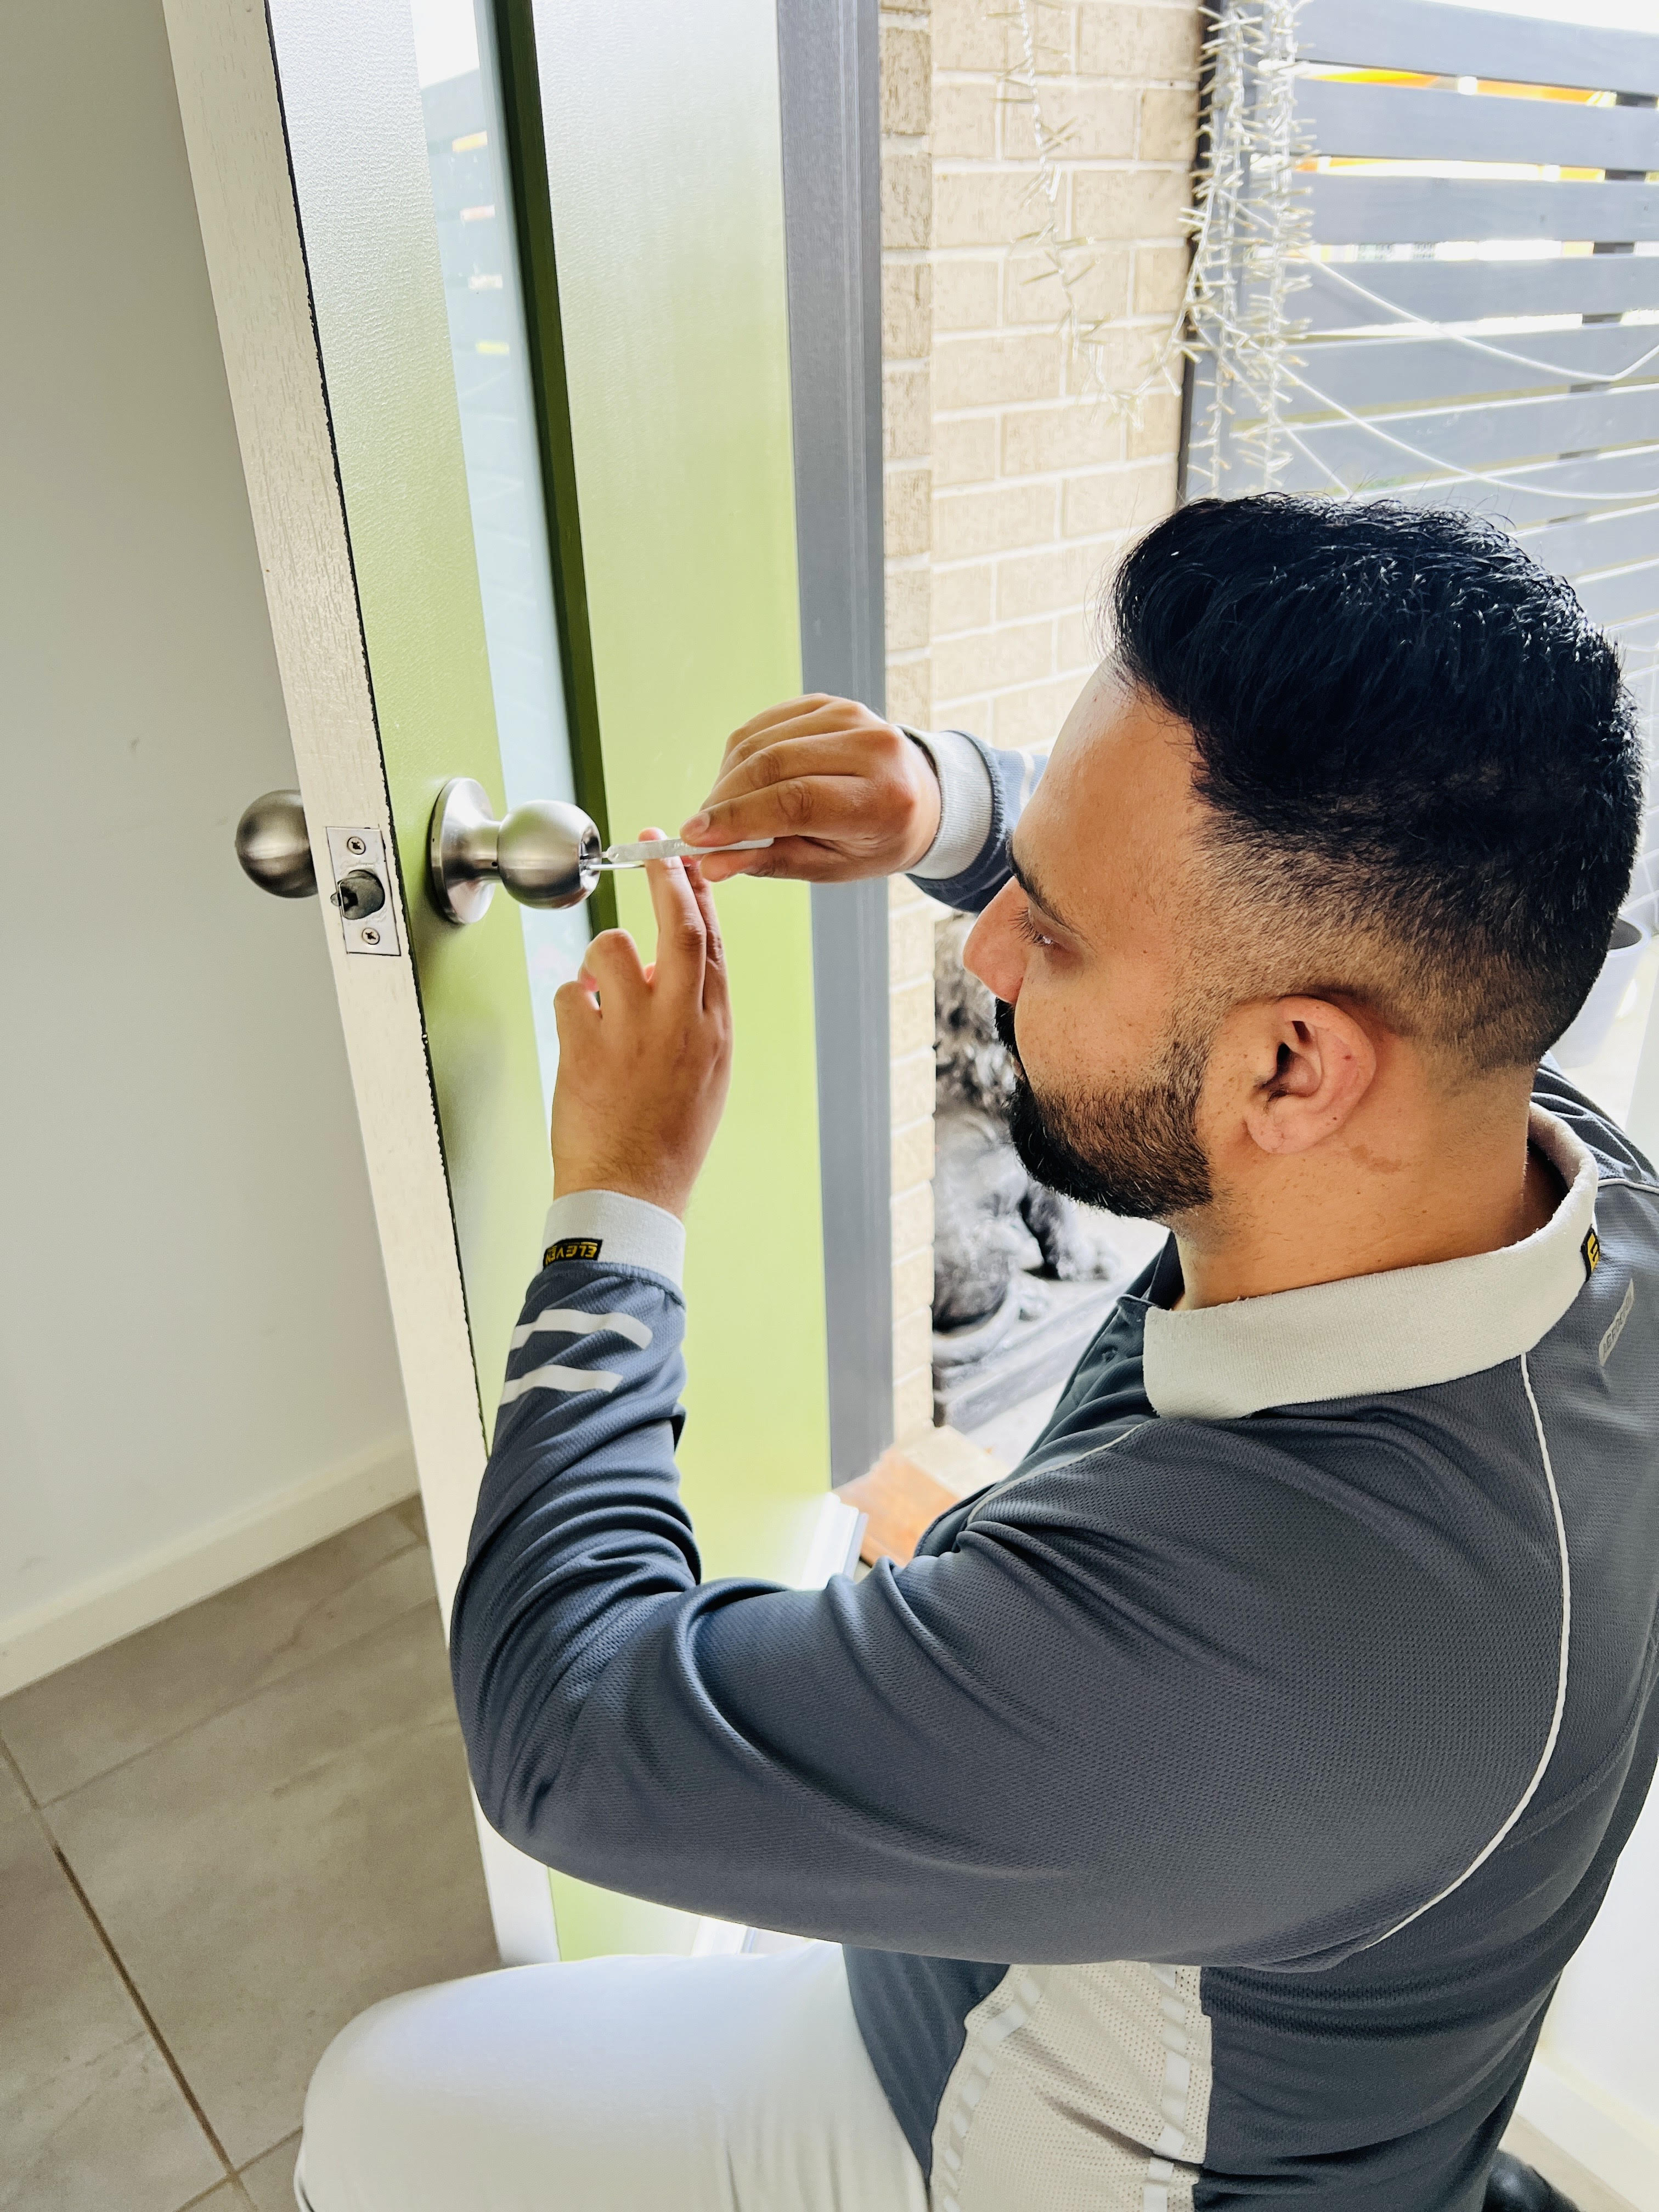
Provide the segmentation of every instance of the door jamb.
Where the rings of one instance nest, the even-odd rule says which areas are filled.
[[[853,697],[884,712],[884,590],[882,474],[878,15],[877,0],[777,0],[803,690]],[[812,933],[832,1476],[837,1484],[865,1473],[893,1438],[893,1321],[887,883],[812,886]]]

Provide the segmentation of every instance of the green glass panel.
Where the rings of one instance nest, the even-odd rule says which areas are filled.
[[[672,830],[704,796],[727,732],[765,705],[799,689],[799,659],[775,0],[532,0],[586,605],[611,833],[624,837],[653,823]],[[737,1052],[731,1103],[688,1220],[688,1426],[678,1455],[708,1571],[788,1577],[799,1567],[828,1480],[829,1449],[809,903],[805,888],[737,882],[719,893],[736,1006]],[[554,1887],[565,1955],[659,1942],[636,1905],[581,1896],[558,1878]],[[618,879],[621,920],[650,937],[642,881]]]

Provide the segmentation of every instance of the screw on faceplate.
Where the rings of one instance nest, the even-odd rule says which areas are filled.
[[[372,927],[365,927],[361,932],[361,941],[367,945],[378,945],[380,940],[379,931]]]
[[[355,834],[348,836],[344,841],[346,850],[356,857],[363,854],[367,849],[366,842],[362,837]]]

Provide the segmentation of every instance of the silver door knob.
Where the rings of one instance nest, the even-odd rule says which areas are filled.
[[[498,823],[483,787],[471,778],[454,778],[445,785],[434,808],[428,836],[428,872],[433,901],[447,920],[458,924],[475,922],[485,913],[499,882],[518,902],[538,908],[568,908],[585,902],[599,882],[603,855],[599,829],[581,809],[560,802],[530,802],[516,807]]]
[[[318,889],[305,812],[299,791],[276,790],[260,795],[245,810],[235,830],[235,853],[245,872],[256,885],[276,896],[291,899],[315,896]]]

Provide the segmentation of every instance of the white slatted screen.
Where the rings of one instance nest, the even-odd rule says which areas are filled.
[[[1290,313],[1308,326],[1288,361],[1278,489],[1380,493],[1476,509],[1510,526],[1537,557],[1572,581],[1589,614],[1619,641],[1653,748],[1659,647],[1659,35],[1589,28],[1562,20],[1499,15],[1431,0],[1307,0],[1297,17],[1297,112],[1313,240],[1306,289],[1291,296]],[[1203,361],[1194,374],[1188,494],[1261,489],[1261,467],[1241,416],[1218,420]],[[1659,928],[1659,784],[1652,777],[1644,848],[1628,912]]]

